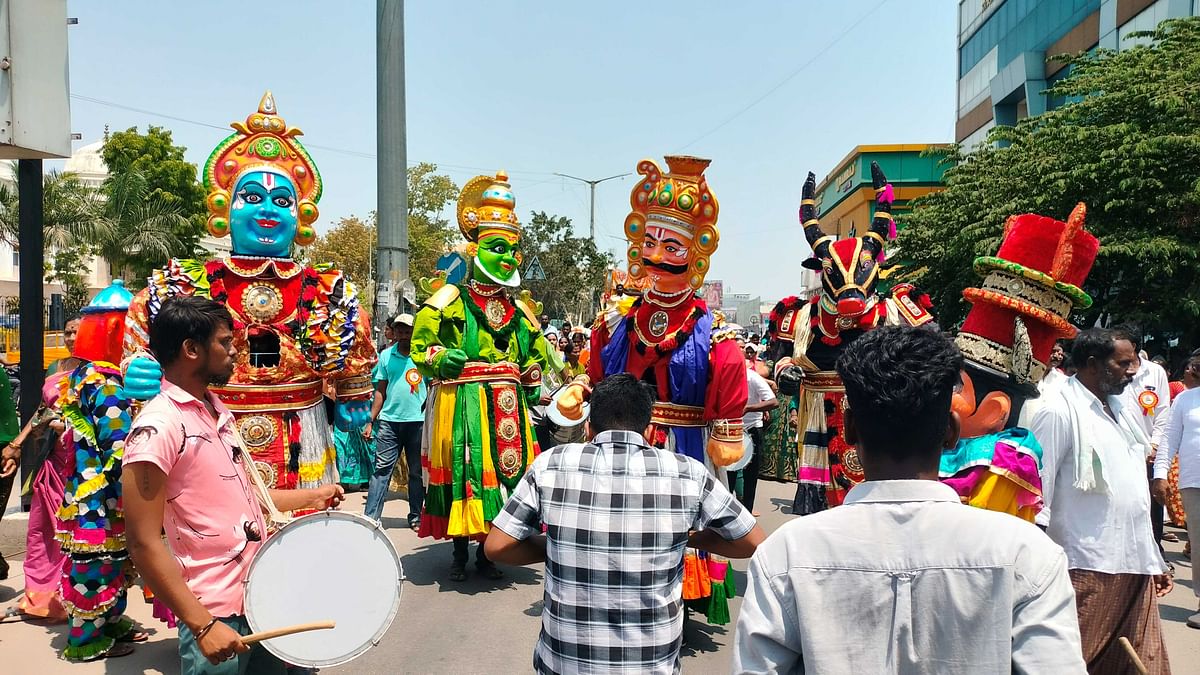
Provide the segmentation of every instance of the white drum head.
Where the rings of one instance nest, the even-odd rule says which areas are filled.
[[[743,442],[744,452],[742,456],[738,461],[731,465],[724,467],[726,471],[734,471],[743,469],[749,464],[753,456],[755,449],[752,437],[748,433],[744,433],[743,438]]]
[[[271,630],[302,623],[331,620],[337,623],[334,629],[300,633],[267,640],[263,644],[273,654],[290,664],[310,667],[331,666],[348,662],[378,643],[396,615],[401,595],[402,568],[397,552],[381,527],[363,515],[332,511],[305,516],[289,523],[267,541],[252,560],[245,585],[245,613],[252,632]]]

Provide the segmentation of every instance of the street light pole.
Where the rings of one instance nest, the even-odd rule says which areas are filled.
[[[595,191],[597,185],[606,181],[624,177],[632,174],[626,173],[615,175],[600,179],[594,180],[590,180],[556,172],[554,175],[575,180],[589,185],[590,189],[590,222],[589,229],[590,237],[594,242],[595,238]]]

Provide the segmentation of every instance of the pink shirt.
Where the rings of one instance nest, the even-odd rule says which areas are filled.
[[[265,520],[241,461],[234,461],[234,417],[211,392],[207,397],[219,415],[215,421],[202,402],[177,386],[164,380],[162,391],[141,409],[126,440],[123,464],[146,462],[157,466],[167,475],[164,526],[168,543],[190,590],[214,616],[223,617],[243,614],[243,583],[250,563],[266,536]]]

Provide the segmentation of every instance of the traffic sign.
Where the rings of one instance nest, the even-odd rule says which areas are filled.
[[[465,278],[468,266],[466,261],[458,252],[451,252],[445,254],[438,259],[436,266],[436,270],[444,270],[447,272],[446,279],[446,283],[452,284],[459,283]]]
[[[538,281],[542,281],[546,280],[546,274],[537,256],[534,256],[525,271],[524,276],[525,280]]]

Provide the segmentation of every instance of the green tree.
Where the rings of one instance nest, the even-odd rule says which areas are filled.
[[[377,244],[376,212],[372,212],[366,220],[353,215],[341,218],[336,225],[305,250],[306,259],[316,263],[333,263],[359,288],[360,302],[365,308],[373,305],[374,281],[374,260]]]
[[[183,213],[179,202],[167,200],[161,194],[153,194],[147,179],[140,171],[132,170],[109,176],[103,187],[104,202],[101,214],[107,223],[95,245],[96,252],[110,264],[114,277],[123,278],[134,288],[143,286],[151,268],[160,266],[172,256],[183,255],[188,248],[180,239],[178,233],[189,229],[189,222]]]
[[[174,144],[170,130],[150,125],[144,135],[135,127],[112,133],[106,140],[101,154],[111,175],[105,189],[111,193],[120,189],[127,194],[140,193],[143,201],[154,205],[146,215],[157,214],[160,227],[167,219],[174,241],[169,242],[169,255],[148,249],[138,254],[132,253],[119,261],[133,281],[146,278],[151,270],[164,264],[168,257],[188,257],[195,254],[199,240],[204,234],[207,215],[204,190],[198,179],[197,167],[183,158],[186,148]],[[124,231],[120,237],[144,238],[135,232],[139,227],[145,231],[147,218],[124,214],[113,218]],[[136,202],[127,199],[125,208],[136,215]],[[127,174],[140,174],[140,179],[126,180]]]
[[[943,326],[957,325],[968,310],[960,291],[979,282],[971,268],[974,257],[996,253],[1007,216],[1030,212],[1065,220],[1077,201],[1088,204],[1087,229],[1100,238],[1101,250],[1085,287],[1096,303],[1074,319],[1080,325],[1113,321],[1136,321],[1149,335],[1183,338],[1185,344],[1195,345],[1200,331],[1200,93],[1200,18],[1164,22],[1152,33],[1153,45],[1120,52],[1103,51],[1066,58],[1071,72],[1044,94],[1067,103],[1042,115],[1020,121],[1015,127],[996,127],[989,136],[989,143],[970,155],[954,148],[945,157],[956,165],[945,173],[946,189],[918,200],[908,216],[898,242],[908,265],[899,275],[932,294]]]
[[[544,311],[554,317],[569,316],[590,323],[595,293],[602,288],[606,270],[615,263],[610,252],[599,250],[592,239],[574,236],[569,218],[550,215],[544,212],[534,212],[522,232],[522,245],[526,270],[536,256],[545,273],[546,280],[531,280],[522,276],[522,287],[531,290],[534,299],[544,303]]]
[[[409,253],[410,278],[414,280],[435,275],[437,259],[451,249],[459,234],[446,215],[446,208],[456,203],[460,188],[446,175],[436,173],[437,165],[423,162],[407,170],[408,193],[407,197],[408,207]]]

